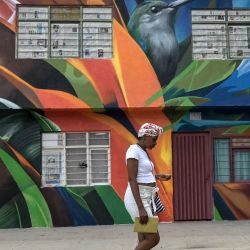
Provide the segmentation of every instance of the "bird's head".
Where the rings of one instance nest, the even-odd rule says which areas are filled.
[[[164,85],[169,82],[174,77],[176,70],[179,57],[179,47],[175,32],[175,27],[174,27],[176,12],[180,6],[192,0],[178,0],[168,3],[158,0],[147,0],[137,6],[131,16],[127,26],[130,34],[144,51],[151,63],[155,71],[160,82]]]
[[[167,4],[166,2],[158,0],[147,0],[138,5],[132,14],[128,24],[128,29],[133,32],[135,30],[141,25],[143,26],[147,26],[147,28],[151,27],[152,28],[152,32],[161,29],[165,29],[167,25],[172,26],[174,21],[174,17],[177,9],[182,5],[190,1],[191,0],[177,0],[173,2]]]

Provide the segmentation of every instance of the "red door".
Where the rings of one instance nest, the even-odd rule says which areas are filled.
[[[209,132],[191,133],[176,133],[173,134],[172,144],[173,142],[173,161],[174,195],[174,220],[178,221],[193,220],[211,220],[213,216],[212,195],[212,178],[213,180],[212,153],[211,138]]]

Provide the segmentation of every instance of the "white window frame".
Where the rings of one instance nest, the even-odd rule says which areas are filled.
[[[87,5],[83,6],[79,5],[74,6],[70,5],[66,6],[44,5],[26,5],[18,4],[16,17],[17,23],[15,55],[16,59],[47,59],[70,58],[93,59],[112,59],[114,51],[113,46],[113,7],[110,5]],[[60,45],[60,41],[65,40],[73,40],[75,32],[70,32],[73,34],[70,38],[67,36],[68,32],[63,32],[65,25],[74,25],[78,24],[77,35],[74,40],[79,42],[74,46],[69,46],[73,44],[66,42]],[[54,33],[52,26],[55,25],[61,25],[61,33]],[[53,41],[58,42],[55,49],[53,47]],[[79,15],[75,16],[75,10],[79,10]],[[56,17],[54,11],[56,8],[58,16]],[[70,11],[72,12],[65,14],[65,10]],[[42,23],[42,30],[39,28]],[[60,17],[61,13],[65,17]],[[44,15],[40,16],[42,12]]]
[[[110,142],[110,131],[93,131],[85,132],[79,131],[81,132],[62,132],[42,133],[42,187],[59,186],[66,186],[70,187],[79,186],[86,186],[107,185],[111,185],[111,165]],[[66,166],[67,158],[66,153],[67,149],[86,149],[86,160],[87,166],[86,171],[87,169],[86,175],[87,181],[86,179],[86,184],[67,184],[67,164]],[[93,182],[93,179],[91,177],[91,152],[96,150],[105,150],[107,153],[107,172],[108,176],[106,182]],[[46,183],[45,175],[49,170],[45,167],[44,155],[47,153],[60,152],[58,151],[62,152],[62,158],[61,169],[60,182],[54,183]],[[86,145],[66,145],[66,135],[74,133],[80,133],[85,134],[86,141]],[[90,133],[108,133],[108,145],[90,145]],[[48,145],[47,140],[45,144],[44,136],[46,140],[49,138],[48,134],[53,134],[54,139],[56,134],[58,134],[60,139],[63,138],[63,143],[55,143],[52,140],[52,146]]]
[[[107,158],[108,166],[108,173],[107,171],[108,176],[108,180],[112,179],[111,178],[111,172],[109,168],[110,164],[110,149],[106,148],[98,148],[94,147],[96,148],[91,148],[89,149],[90,153],[90,154],[86,154],[88,155],[90,159],[88,160],[91,162],[91,152],[97,150],[101,149],[102,150],[106,150],[107,152],[108,160]],[[99,182],[94,182],[93,184],[93,179],[89,178],[90,183],[88,184],[91,185],[102,185],[102,182],[98,183]],[[89,168],[89,176],[91,176],[92,172],[92,168]]]
[[[249,14],[250,14],[249,9],[192,9],[191,13],[192,33],[192,55],[194,60],[236,60],[249,59],[250,51],[248,47],[248,40],[244,37],[248,37],[250,24]],[[210,46],[207,45],[209,41]]]

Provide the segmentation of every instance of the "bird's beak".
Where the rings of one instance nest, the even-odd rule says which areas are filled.
[[[177,0],[175,1],[171,3],[170,2],[168,6],[174,8],[179,7],[184,4],[193,0]]]

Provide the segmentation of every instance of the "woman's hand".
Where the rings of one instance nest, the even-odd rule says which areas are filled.
[[[157,174],[155,175],[156,179],[163,181],[167,181],[171,179],[171,175],[163,174]]]
[[[143,224],[147,224],[148,220],[148,215],[144,207],[143,207],[139,209],[140,223]]]

